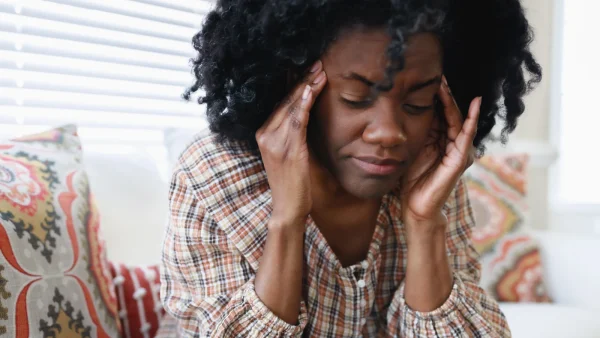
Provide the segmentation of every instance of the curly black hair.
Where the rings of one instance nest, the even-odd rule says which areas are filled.
[[[256,149],[255,132],[263,124],[287,91],[285,84],[291,71],[300,73],[316,61],[343,30],[357,26],[387,29],[392,39],[387,52],[391,64],[386,71],[386,81],[376,85],[378,90],[389,90],[394,73],[402,69],[405,41],[412,33],[431,32],[438,36],[443,47],[444,71],[461,113],[466,114],[471,100],[477,96],[483,96],[477,135],[474,144],[482,154],[485,149],[484,141],[494,127],[497,117],[505,121],[501,139],[505,144],[508,134],[515,130],[518,118],[524,111],[523,97],[541,80],[542,71],[529,49],[533,34],[519,0],[270,0],[260,1],[238,0],[220,0],[206,18],[202,29],[193,37],[193,45],[199,55],[191,61],[196,81],[182,96],[189,100],[193,92],[203,89],[205,94],[199,97],[198,102],[207,105],[207,114],[211,131],[219,135],[221,140],[246,141],[251,148]]]

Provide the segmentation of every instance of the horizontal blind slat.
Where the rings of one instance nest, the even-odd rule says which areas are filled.
[[[138,65],[175,70],[186,70],[189,58],[181,56],[135,50],[131,49],[60,39],[7,32],[0,31],[0,49],[21,51],[31,53],[37,53],[86,59],[100,61],[105,61]]]
[[[189,70],[171,70],[110,62],[79,59],[71,57],[50,56],[41,54],[2,50],[0,53],[0,67],[16,69],[21,69],[27,71],[38,71],[58,74],[77,75],[113,79],[119,79],[135,81],[148,82],[159,84],[186,86],[190,84],[193,78]]]
[[[194,102],[152,99],[93,94],[86,94],[73,92],[41,90],[17,88],[0,87],[0,104],[9,105],[15,105],[27,107],[36,107],[59,108],[78,109],[102,111],[103,110],[115,110],[134,113],[151,113],[169,115],[197,116],[201,115],[202,110],[201,106]]]
[[[169,127],[183,129],[196,129],[203,128],[206,124],[206,120],[200,116],[178,116],[147,114],[136,114],[119,111],[93,111],[77,109],[48,108],[32,107],[25,107],[13,105],[0,105],[0,111],[4,112],[0,116],[0,124],[8,124],[12,123],[21,124],[58,125],[68,122],[83,126],[104,127],[127,128],[162,129]]]
[[[181,95],[184,91],[185,87],[149,83],[78,76],[18,70],[0,68],[0,86],[18,88],[60,91],[121,96],[129,96],[141,98],[172,100],[177,101],[181,100]]]
[[[78,132],[84,146],[91,143],[108,144],[114,144],[118,145],[127,144],[152,145],[164,145],[164,132],[160,130],[146,129],[121,128],[109,127],[79,127]],[[0,124],[0,138],[7,139],[24,135],[28,135],[45,131],[57,125],[32,124],[26,125],[4,124]]]
[[[134,0],[132,1],[151,4],[158,5],[164,7],[186,11],[197,13],[206,13],[213,9],[213,3],[208,0],[199,0],[195,1],[185,0]]]
[[[87,9],[40,0],[0,0],[0,12],[15,13],[17,8],[20,15],[83,25],[119,31],[184,41],[190,41],[191,38],[199,29],[164,23],[146,19],[136,18],[124,15]]]
[[[140,3],[132,1],[114,0],[52,0],[51,2],[89,9],[135,17],[166,23],[196,28],[198,25],[198,16],[193,13],[163,7],[149,4]]]
[[[77,24],[67,23],[50,20],[28,17],[20,15],[8,13],[0,13],[0,30],[3,31],[43,37],[58,38],[66,40],[84,42],[153,52],[184,56],[187,57],[193,55],[194,51],[190,41],[188,43],[178,40],[172,40],[137,34],[116,31]]]

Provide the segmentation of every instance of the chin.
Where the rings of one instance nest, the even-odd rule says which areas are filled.
[[[377,199],[381,198],[392,190],[395,186],[392,184],[383,180],[370,179],[360,178],[354,178],[356,179],[341,180],[342,186],[348,193],[358,198],[363,199]]]

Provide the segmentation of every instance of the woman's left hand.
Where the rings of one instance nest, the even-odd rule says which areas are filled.
[[[473,143],[477,130],[477,123],[480,111],[481,97],[477,97],[471,102],[467,118],[464,122],[462,116],[449,88],[444,76],[439,91],[439,96],[443,105],[445,118],[447,123],[446,135],[439,135],[439,131],[433,131],[430,138],[405,175],[402,187],[403,192],[402,205],[402,218],[404,223],[411,227],[445,227],[447,222],[443,211],[443,207],[464,171],[473,163],[475,156],[475,149]],[[441,121],[435,121],[439,126]]]

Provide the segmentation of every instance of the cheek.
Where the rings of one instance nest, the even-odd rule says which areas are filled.
[[[407,135],[408,144],[409,152],[416,156],[420,151],[423,147],[429,138],[432,130],[433,125],[434,121],[434,113],[432,112],[424,116],[416,117],[408,117],[405,121],[405,131]]]
[[[329,90],[324,90],[315,104],[314,109],[314,113],[310,117],[318,127],[316,132],[319,133],[318,138],[322,140],[329,150],[336,150],[355,139],[356,134],[360,135],[360,128],[357,127],[351,113],[348,108],[331,94]]]

